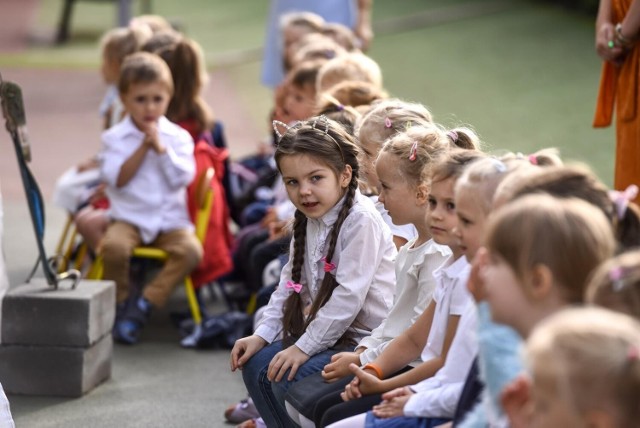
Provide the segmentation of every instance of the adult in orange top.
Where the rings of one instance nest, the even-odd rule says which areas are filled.
[[[600,0],[599,9],[596,24],[596,52],[604,60],[593,127],[605,127],[611,124],[614,107],[616,112],[616,154],[614,188],[623,189],[632,184],[640,184],[640,115],[638,103],[640,99],[640,46],[637,42],[640,38],[640,0]]]

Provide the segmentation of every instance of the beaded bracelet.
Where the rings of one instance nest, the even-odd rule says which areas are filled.
[[[371,363],[368,363],[361,368],[364,370],[369,369],[375,372],[376,376],[380,379],[383,379],[383,373],[380,367],[375,364]]]
[[[632,46],[636,41],[636,40],[625,37],[622,33],[622,23],[617,23],[615,26],[615,31],[614,31],[617,44],[625,48],[628,48]]]

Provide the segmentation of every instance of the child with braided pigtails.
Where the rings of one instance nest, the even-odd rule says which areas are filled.
[[[268,427],[292,426],[284,406],[284,396],[291,384],[322,369],[336,352],[350,348],[384,320],[392,303],[395,284],[393,260],[396,254],[391,233],[371,201],[358,190],[359,179],[358,147],[340,125],[324,117],[316,117],[287,129],[281,137],[275,153],[275,158],[290,198],[296,208],[290,260],[283,269],[279,285],[274,293],[254,334],[237,341],[231,353],[231,369],[243,369],[243,379],[260,414]]]

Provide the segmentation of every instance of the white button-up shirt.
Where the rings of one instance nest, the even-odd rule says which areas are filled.
[[[394,260],[396,252],[389,229],[370,200],[357,190],[353,205],[340,230],[332,263],[336,264],[335,275],[338,284],[329,300],[319,311],[302,336],[297,340],[296,345],[308,355],[314,355],[332,346],[350,327],[354,333],[354,340],[359,341],[385,319],[392,304],[395,285]],[[305,257],[300,283],[304,284],[300,294],[305,304],[311,303],[317,295],[325,274],[323,258],[328,248],[328,238],[345,198],[320,219],[307,219]],[[277,338],[282,329],[283,304],[293,290],[284,286],[291,278],[292,265],[290,260],[283,268],[279,285],[273,294],[255,333],[270,343]],[[293,254],[294,239],[291,243],[291,254]]]
[[[413,238],[399,250],[395,264],[396,278],[396,291],[395,302],[386,319],[370,335],[362,340],[358,346],[367,348],[360,356],[360,363],[363,365],[373,361],[380,355],[393,338],[398,336],[413,324],[432,300],[432,295],[437,283],[432,273],[443,264],[451,254],[449,247],[436,244],[432,239],[415,248],[412,248],[418,238]],[[419,364],[422,360],[418,358],[413,364]]]
[[[472,301],[468,300],[461,315],[456,334],[452,343],[444,365],[434,376],[410,387],[417,394],[411,395],[403,410],[406,417],[426,417],[449,418],[453,417],[457,404],[463,389],[467,374],[471,366],[473,359],[478,354],[477,325],[476,307]]]
[[[110,201],[110,215],[113,219],[126,222],[138,227],[144,244],[152,242],[160,232],[182,229],[194,229],[187,212],[186,188],[195,176],[194,143],[188,132],[164,117],[158,121],[158,136],[160,143],[166,147],[166,152],[161,155],[150,149],[136,173],[127,184],[119,188],[116,184],[122,165],[144,141],[145,134],[136,127],[129,116],[102,134],[103,147],[100,156],[100,165],[101,178],[107,185],[106,192]]]

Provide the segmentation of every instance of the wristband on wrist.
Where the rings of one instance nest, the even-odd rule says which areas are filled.
[[[371,363],[368,363],[361,368],[364,370],[369,369],[375,372],[376,376],[380,379],[383,379],[383,373],[380,367],[375,364]]]

